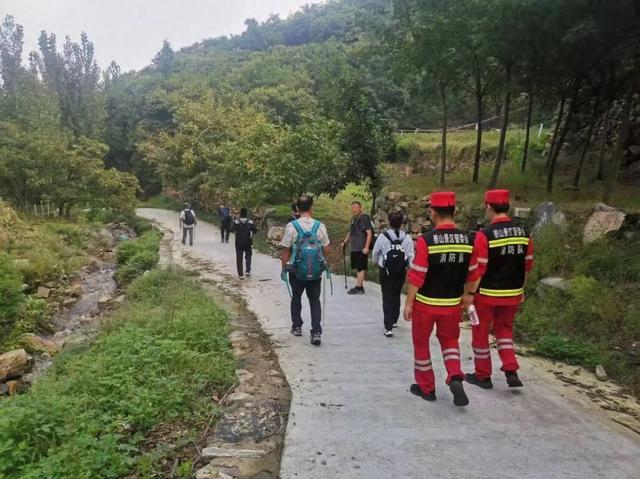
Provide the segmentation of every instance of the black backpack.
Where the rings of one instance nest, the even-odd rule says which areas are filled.
[[[383,232],[384,236],[390,241],[391,245],[384,258],[384,268],[389,276],[398,277],[406,275],[407,262],[405,252],[402,246],[403,241],[400,237],[399,232],[396,231],[397,239],[392,239],[388,232]]]
[[[195,223],[195,217],[192,210],[190,209],[185,209],[184,212],[184,218],[183,223],[188,226],[194,225]]]

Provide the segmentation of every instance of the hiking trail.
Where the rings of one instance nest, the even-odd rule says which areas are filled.
[[[288,293],[280,278],[279,260],[254,251],[253,278],[237,283],[238,289],[272,341],[281,367],[293,392],[281,468],[282,479],[475,478],[487,477],[556,478],[583,478],[588,477],[633,478],[640,469],[640,432],[633,418],[621,420],[590,398],[599,386],[576,387],[562,378],[572,374],[559,372],[556,365],[538,358],[520,357],[521,373],[525,386],[521,391],[506,388],[494,349],[494,389],[487,391],[464,384],[471,403],[465,408],[454,407],[450,393],[444,382],[445,374],[437,338],[432,337],[432,355],[436,377],[437,402],[428,403],[410,394],[408,389],[413,380],[413,362],[410,325],[402,320],[392,339],[383,337],[380,289],[376,284],[367,283],[365,296],[346,296],[343,277],[334,276],[334,296],[328,294],[322,347],[316,348],[309,344],[308,304],[303,296],[304,338],[291,337]],[[218,228],[199,220],[194,247],[176,246],[194,257],[211,261],[221,271],[235,276],[235,252],[233,244],[221,244]],[[178,212],[140,208],[137,214],[173,231],[178,231]],[[461,343],[463,371],[473,371],[469,328],[462,328]],[[627,398],[630,405],[638,402]]]

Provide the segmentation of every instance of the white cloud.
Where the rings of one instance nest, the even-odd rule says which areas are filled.
[[[114,59],[124,70],[139,69],[147,65],[161,46],[163,39],[168,39],[176,50],[204,39],[244,31],[244,19],[252,17],[260,21],[266,20],[272,12],[285,17],[306,3],[319,3],[319,0],[0,0],[0,18],[7,14],[13,15],[25,31],[25,55],[38,48],[37,41],[41,30],[56,34],[61,44],[67,34],[77,41],[81,31],[85,31],[95,46],[97,59],[101,67],[105,67]]]

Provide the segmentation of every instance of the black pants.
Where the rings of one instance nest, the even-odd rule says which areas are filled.
[[[189,240],[190,246],[193,246],[193,239],[194,227],[190,227],[190,228],[183,227],[182,244],[186,244],[187,235],[189,236]]]
[[[289,273],[289,280],[292,291],[291,307],[292,327],[297,328],[302,327],[303,321],[301,316],[302,308],[302,295],[305,291],[310,304],[311,316],[311,332],[320,334],[322,333],[321,320],[321,304],[320,300],[321,288],[321,279],[313,281],[300,281],[293,273]]]
[[[221,224],[221,240],[224,242],[228,242],[229,240],[232,221],[231,218],[223,218]]]
[[[401,295],[402,290],[405,280],[405,276],[389,276],[384,268],[379,268],[379,275],[382,292],[384,321],[384,326],[386,330],[391,330],[393,325],[397,323],[400,315]]]
[[[252,251],[252,245],[241,245],[235,244],[236,252],[237,273],[241,278],[245,272],[249,274],[251,273]],[[247,268],[243,269],[243,258],[246,262],[246,267]]]

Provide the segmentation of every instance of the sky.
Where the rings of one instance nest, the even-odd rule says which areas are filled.
[[[161,46],[164,39],[168,39],[175,51],[204,39],[235,33],[241,33],[244,29],[244,20],[248,18],[265,21],[271,13],[277,13],[283,18],[307,3],[320,3],[320,0],[0,0],[0,20],[7,14],[13,15],[18,23],[24,27],[25,41],[25,59],[29,52],[38,48],[37,42],[41,29],[57,35],[60,49],[66,35],[70,35],[73,41],[78,41],[81,31],[85,31],[95,46],[98,63],[103,69],[114,59],[125,72],[132,69],[138,70],[148,65]]]

